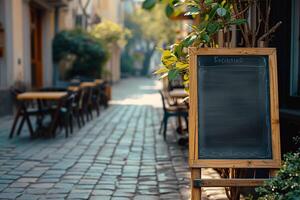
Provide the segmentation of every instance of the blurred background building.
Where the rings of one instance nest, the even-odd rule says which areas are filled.
[[[83,27],[88,29],[93,24],[98,23],[104,20],[109,20],[123,25],[123,5],[122,1],[116,0],[24,0],[0,0],[0,91],[2,95],[0,95],[0,116],[12,113],[12,102],[9,90],[11,86],[22,83],[30,88],[39,88],[53,85],[57,76],[53,76],[57,71],[53,64],[52,41],[56,33],[65,29],[72,29],[78,26]],[[113,53],[106,67],[110,74],[112,82],[117,82],[120,78],[120,49],[114,46],[111,50]]]

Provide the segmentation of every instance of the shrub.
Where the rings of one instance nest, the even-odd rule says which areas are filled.
[[[101,77],[101,72],[104,65],[108,58],[108,52],[104,44],[99,40],[95,38],[86,32],[80,29],[74,29],[76,30],[64,31],[57,34],[56,35],[53,42],[53,57],[54,63],[58,64],[62,61],[68,59],[69,57],[73,57],[71,66],[68,70],[67,68],[65,76],[67,80],[75,76],[82,76],[90,78],[97,78]]]
[[[106,21],[100,23],[92,27],[91,34],[96,38],[100,39],[106,43],[107,44],[116,44],[120,47],[122,47],[126,45],[127,41],[127,39],[131,37],[131,33],[129,29],[124,28],[118,24],[111,21],[106,20]]]
[[[276,177],[273,178],[268,181],[261,187],[256,189],[256,190],[260,195],[260,196],[259,200],[299,200],[300,198],[300,149],[295,153],[289,153],[285,155],[285,159],[284,163],[282,167],[279,171]]]

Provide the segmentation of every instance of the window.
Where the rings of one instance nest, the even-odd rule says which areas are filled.
[[[81,27],[83,23],[83,16],[79,14],[77,15],[76,16],[75,20],[75,24],[77,27]]]
[[[292,14],[291,39],[291,83],[290,87],[291,95],[294,96],[300,96],[300,59],[299,42],[300,36],[299,38],[300,27],[299,20],[300,22],[300,17],[299,10],[300,4],[298,0],[292,0]]]

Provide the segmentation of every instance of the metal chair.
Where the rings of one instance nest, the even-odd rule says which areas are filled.
[[[160,128],[159,133],[160,135],[163,127],[163,132],[164,140],[166,140],[166,136],[168,120],[171,117],[184,117],[184,118],[187,123],[188,119],[188,110],[187,106],[183,105],[175,105],[169,104],[167,97],[162,91],[159,91],[162,99],[163,109],[164,113]]]

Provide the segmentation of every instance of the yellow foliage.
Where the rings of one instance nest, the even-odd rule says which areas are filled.
[[[221,6],[224,6],[226,2],[226,0],[224,0],[221,2]]]
[[[184,63],[179,61],[180,62],[176,62],[176,69],[181,70],[179,71],[184,70],[188,69],[189,65],[188,63]]]
[[[164,66],[161,68],[154,72],[154,74],[162,74],[170,72],[168,71],[175,68],[177,70],[181,71],[188,70],[189,64],[182,61],[179,61],[177,57],[169,50],[162,50],[162,54],[161,61],[162,62]]]
[[[177,62],[177,58],[173,53],[172,54],[170,50],[164,50],[162,54],[161,60],[165,67],[170,68],[171,66],[172,65]]]
[[[170,70],[166,69],[168,68],[162,67],[161,68],[154,72],[154,74],[161,74],[166,73]]]
[[[128,29],[124,28],[120,25],[111,21],[107,20],[107,21],[102,22],[92,27],[91,34],[95,37],[102,40],[106,43],[109,44],[113,44],[113,43],[118,45],[121,47],[125,46],[127,42],[127,39],[131,37],[131,31]]]
[[[207,21],[208,21],[209,17],[208,13],[207,15],[206,13],[204,20]]]

